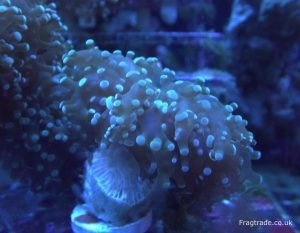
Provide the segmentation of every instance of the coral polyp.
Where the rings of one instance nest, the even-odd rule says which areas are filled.
[[[134,53],[130,51],[123,55],[118,49],[112,53],[99,50],[92,40],[87,40],[87,50],[78,51],[72,50],[64,56],[64,74],[60,80],[61,84],[70,91],[67,99],[61,102],[60,107],[65,114],[74,122],[78,124],[98,142],[102,151],[115,145],[126,148],[135,158],[151,175],[151,166],[157,164],[159,174],[164,185],[170,185],[171,179],[179,189],[187,190],[198,199],[206,199],[205,204],[248,185],[259,182],[259,177],[251,172],[250,160],[260,158],[260,152],[254,150],[255,141],[252,133],[246,130],[247,122],[241,116],[232,114],[237,108],[236,102],[225,106],[214,96],[210,94],[210,89],[205,86],[205,80],[199,76],[194,82],[188,81],[175,81],[176,72],[167,68],[162,68],[161,63],[155,58],[134,57]]]
[[[10,167],[14,175],[19,173],[24,178],[36,173],[40,180],[35,178],[34,186],[40,189],[58,177],[59,172],[64,160],[57,160],[57,150],[52,147],[60,138],[64,141],[68,139],[62,117],[56,99],[57,94],[54,90],[56,85],[53,78],[60,72],[61,66],[60,58],[71,47],[70,42],[65,39],[63,35],[67,28],[61,21],[56,12],[56,7],[54,3],[46,4],[42,1],[36,0],[25,1],[19,0],[0,0],[0,22],[2,26],[0,32],[0,70],[1,74],[0,83],[0,108],[4,110],[0,117],[0,128],[3,133],[0,144],[17,156],[11,157],[7,154],[3,160],[10,160],[15,165]]]
[[[0,1],[0,22],[2,26],[0,33],[1,40],[0,41],[0,49],[1,53],[0,60],[1,77],[0,84],[1,92],[6,93],[11,87],[12,89],[18,84],[13,84],[19,82],[22,80],[19,68],[24,62],[21,55],[29,51],[29,44],[23,41],[23,34],[28,28],[26,23],[27,19],[22,13],[22,12],[18,7],[11,5],[10,1]]]

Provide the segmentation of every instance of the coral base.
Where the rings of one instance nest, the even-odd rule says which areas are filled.
[[[111,223],[104,222],[100,219],[97,218],[89,213],[87,209],[86,205],[77,205],[74,209],[71,215],[72,229],[74,233],[144,233],[150,228],[152,220],[152,211],[150,211],[143,217],[134,222],[121,226],[116,226]]]

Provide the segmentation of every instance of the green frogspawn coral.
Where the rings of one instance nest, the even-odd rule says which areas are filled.
[[[207,203],[248,185],[259,182],[260,178],[251,171],[251,160],[260,158],[260,152],[254,150],[255,141],[252,133],[246,130],[247,122],[241,116],[232,114],[237,108],[236,102],[225,106],[214,96],[210,94],[210,89],[205,86],[205,80],[199,76],[195,81],[175,81],[175,72],[167,68],[162,68],[161,63],[155,58],[134,57],[134,52],[130,51],[124,56],[121,51],[117,50],[112,53],[99,50],[91,39],[86,42],[87,49],[79,51],[71,50],[63,57],[64,65],[63,69],[64,73],[60,80],[61,84],[69,90],[69,97],[60,103],[60,108],[72,121],[82,125],[82,128],[87,127],[90,134],[100,145],[100,150],[105,150],[116,144],[127,148],[134,157],[145,167],[147,172],[151,173],[151,166],[157,163],[158,170],[166,185],[171,179],[177,187],[205,200],[203,203]]]
[[[10,1],[6,1],[0,0],[0,21],[1,25],[0,34],[0,65],[1,75],[0,84],[1,92],[5,93],[11,88],[15,89],[14,85],[17,86],[14,83],[20,82],[22,80],[21,75],[18,69],[23,63],[22,59],[15,60],[22,54],[26,53],[29,49],[29,44],[23,41],[23,33],[28,29],[26,24],[27,18],[23,15],[21,10],[17,7],[12,5]]]
[[[41,189],[58,177],[57,172],[63,166],[64,160],[61,154],[59,161],[57,147],[53,144],[68,141],[66,131],[65,122],[59,109],[55,96],[63,94],[55,91],[56,84],[53,77],[61,70],[61,56],[71,47],[70,42],[65,39],[63,35],[67,28],[61,21],[56,11],[54,3],[46,4],[44,0],[0,0],[0,22],[1,26],[0,33],[0,109],[5,110],[0,113],[0,145],[12,152],[12,156],[6,155],[3,159],[12,162],[13,166],[6,166],[12,169],[11,173],[25,179],[32,179],[35,186]]]
[[[2,90],[7,91],[15,85],[18,77],[23,76],[22,82],[28,85],[40,83],[38,78],[42,79],[42,75],[44,79],[45,74],[50,73],[50,78],[59,64],[59,59],[66,49],[70,47],[61,33],[66,31],[66,26],[61,23],[60,18],[56,13],[55,7],[54,3],[46,5],[43,0],[31,0],[27,1],[17,0],[0,0],[0,22],[2,26],[0,32],[0,49],[1,53],[0,60],[0,68],[4,77],[0,82]]]

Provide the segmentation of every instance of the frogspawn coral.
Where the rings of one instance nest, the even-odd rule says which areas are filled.
[[[62,156],[68,154],[62,148],[61,159],[57,160],[57,150],[53,143],[61,144],[68,139],[65,122],[58,108],[56,97],[60,96],[63,92],[55,92],[55,75],[60,71],[61,63],[60,58],[70,47],[70,43],[64,38],[63,33],[68,29],[62,23],[56,12],[56,4],[46,4],[42,1],[36,0],[0,0],[0,22],[2,26],[0,32],[0,91],[0,108],[4,110],[1,114],[0,119],[1,145],[13,153],[10,157],[7,153],[3,159],[11,163],[12,174],[27,178],[31,177],[35,187],[40,189],[59,177],[59,171],[64,162]]]
[[[43,1],[28,1],[16,0],[12,1],[8,0],[0,0],[0,20],[2,27],[0,33],[1,41],[0,45],[1,57],[0,67],[3,75],[9,72],[12,73],[9,79],[1,79],[1,88],[7,91],[13,84],[18,76],[23,76],[23,83],[28,82],[31,84],[39,80],[36,80],[47,73],[53,74],[53,72],[59,64],[59,59],[66,49],[70,47],[62,35],[67,28],[61,22],[59,17],[56,13],[55,4],[43,5]],[[36,72],[32,73],[33,69]]]
[[[92,39],[86,42],[87,49],[79,51],[71,50],[63,58],[64,65],[63,70],[65,74],[61,77],[60,82],[65,88],[69,89],[69,95],[67,99],[61,102],[60,107],[72,122],[79,124],[99,145],[100,152],[116,145],[126,148],[140,165],[142,169],[150,176],[157,168],[162,183],[167,186],[174,182],[176,187],[206,205],[232,192],[259,182],[260,177],[253,173],[251,169],[251,160],[260,158],[260,152],[254,150],[255,141],[252,133],[246,130],[247,121],[240,116],[232,114],[237,108],[237,103],[232,103],[225,106],[214,96],[210,94],[210,89],[204,85],[205,80],[198,76],[194,82],[186,81],[174,81],[175,72],[167,68],[163,68],[157,58],[134,57],[134,52],[130,51],[124,56],[121,51],[117,50],[112,53],[99,50]]]
[[[27,29],[26,21],[27,21],[26,17],[22,14],[21,10],[15,6],[11,5],[10,1],[0,1],[0,22],[2,26],[0,32],[0,49],[1,53],[0,60],[0,67],[1,73],[0,86],[2,94],[0,95],[6,95],[9,89],[18,89],[15,87],[22,79],[21,75],[18,68],[23,64],[23,60],[19,58],[21,54],[28,52],[30,46],[25,42],[23,41],[23,37],[22,33]]]

